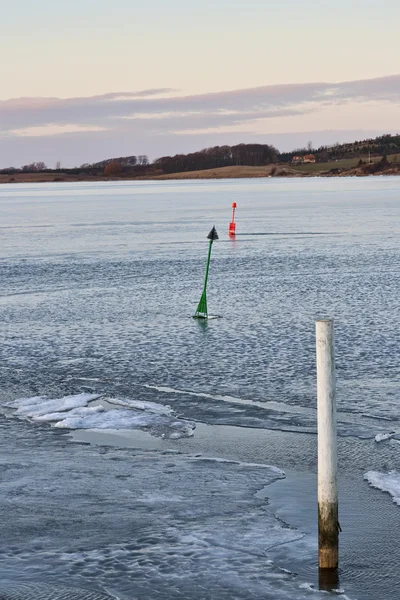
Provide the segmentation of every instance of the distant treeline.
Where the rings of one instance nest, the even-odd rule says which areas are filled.
[[[86,163],[71,169],[62,169],[59,160],[53,169],[48,167],[44,162],[37,162],[25,165],[20,168],[11,167],[0,170],[4,174],[45,172],[62,173],[67,173],[75,175],[115,177],[134,177],[212,169],[227,166],[262,166],[277,163],[291,163],[294,156],[314,155],[317,162],[324,162],[346,158],[361,158],[367,155],[378,156],[400,153],[400,134],[394,135],[387,134],[371,139],[343,144],[336,144],[332,146],[324,146],[314,149],[311,142],[304,148],[296,149],[290,152],[280,152],[273,146],[266,144],[244,144],[217,146],[188,154],[181,154],[158,158],[151,163],[146,155],[111,158],[92,164]]]
[[[183,172],[201,170],[230,166],[261,166],[278,162],[279,158],[279,151],[271,145],[261,144],[239,144],[234,146],[218,146],[205,149],[194,153],[163,157],[155,160],[153,164],[165,173]]]

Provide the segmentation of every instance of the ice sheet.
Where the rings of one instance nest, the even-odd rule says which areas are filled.
[[[116,410],[112,409],[101,413],[81,416],[68,416],[59,422],[55,423],[55,427],[63,428],[78,429],[147,429],[151,434],[169,439],[176,439],[182,437],[188,437],[194,435],[195,423],[187,421],[182,421],[166,416],[134,411],[129,409]]]
[[[385,492],[389,493],[392,497],[394,503],[400,506],[400,473],[394,470],[392,470],[386,473],[375,471],[369,471],[364,474],[364,479],[368,481],[371,486]]]
[[[212,394],[201,391],[186,390],[158,385],[143,384],[143,388],[159,396],[167,396],[172,407],[180,411],[185,411],[191,418],[212,424],[229,425],[228,424],[262,428],[279,429],[285,431],[296,431],[306,433],[316,433],[317,414],[315,407],[309,407],[272,400],[264,402],[230,395]],[[387,433],[387,426],[381,428],[379,422],[373,425],[367,418],[364,422],[358,416],[356,420],[352,413],[338,412],[338,436],[348,436],[366,439],[373,439],[377,433]]]
[[[0,511],[3,516],[3,537],[13,541],[0,551],[0,596],[4,579],[11,579],[4,590],[20,600],[40,599],[42,588],[32,586],[33,581],[46,585],[56,599],[60,586],[79,587],[95,592],[112,589],[117,597],[167,600],[177,597],[186,599],[207,597],[221,600],[267,598],[277,600],[313,598],[315,594],[299,587],[305,581],[274,564],[269,553],[277,545],[289,543],[304,535],[302,531],[290,527],[275,517],[264,500],[257,497],[256,491],[284,476],[280,470],[262,463],[253,465],[236,461],[166,452],[146,452],[105,448],[101,455],[96,448],[71,444],[66,437],[60,437],[50,428],[35,428],[23,419],[14,421],[11,431],[9,419],[0,424],[0,465],[2,476],[2,493],[0,497]],[[23,446],[13,440],[24,437]]]

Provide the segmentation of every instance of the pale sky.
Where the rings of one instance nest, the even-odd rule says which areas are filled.
[[[151,157],[190,151],[214,144],[253,141],[272,143],[284,149],[312,141],[317,144],[353,139],[352,134],[395,133],[400,129],[400,76],[400,55],[400,2],[396,0],[281,0],[274,2],[267,0],[154,0],[148,2],[133,0],[15,0],[2,11],[0,22],[0,168],[43,159],[51,166],[58,160],[67,166],[128,154],[147,154]],[[342,82],[377,81],[350,87]],[[280,87],[283,83],[289,86],[284,95]],[[333,84],[339,84],[340,93]]]

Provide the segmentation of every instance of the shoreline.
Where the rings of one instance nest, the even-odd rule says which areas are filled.
[[[129,178],[73,178],[73,177],[60,180],[56,178],[26,179],[11,181],[0,179],[0,185],[37,184],[50,183],[54,184],[63,183],[96,183],[119,182],[133,183],[139,181],[175,181],[226,180],[249,179],[276,179],[281,180],[294,179],[345,178],[368,178],[380,176],[388,177],[395,176],[400,176],[400,173],[380,173],[364,175],[352,175],[348,174],[336,175],[301,175],[279,176],[262,175],[246,176],[234,176],[230,177],[224,176],[207,177],[203,176],[194,177],[176,176],[160,176],[144,178],[145,177]]]
[[[0,174],[0,184],[20,184],[49,183],[120,182],[153,181],[206,180],[252,179],[259,178],[271,179],[316,178],[370,177],[383,176],[400,176],[400,168],[391,166],[372,172],[365,172],[360,168],[320,170],[304,171],[297,170],[288,165],[269,165],[265,167],[224,167],[205,170],[153,175],[152,174],[135,176],[131,175],[111,177],[100,175],[71,174],[67,172],[51,172]]]

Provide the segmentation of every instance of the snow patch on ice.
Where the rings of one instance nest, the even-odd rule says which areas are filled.
[[[371,486],[378,489],[391,495],[393,500],[396,504],[400,505],[400,473],[394,470],[387,473],[383,473],[375,471],[369,471],[364,475],[364,479],[368,481]]]

